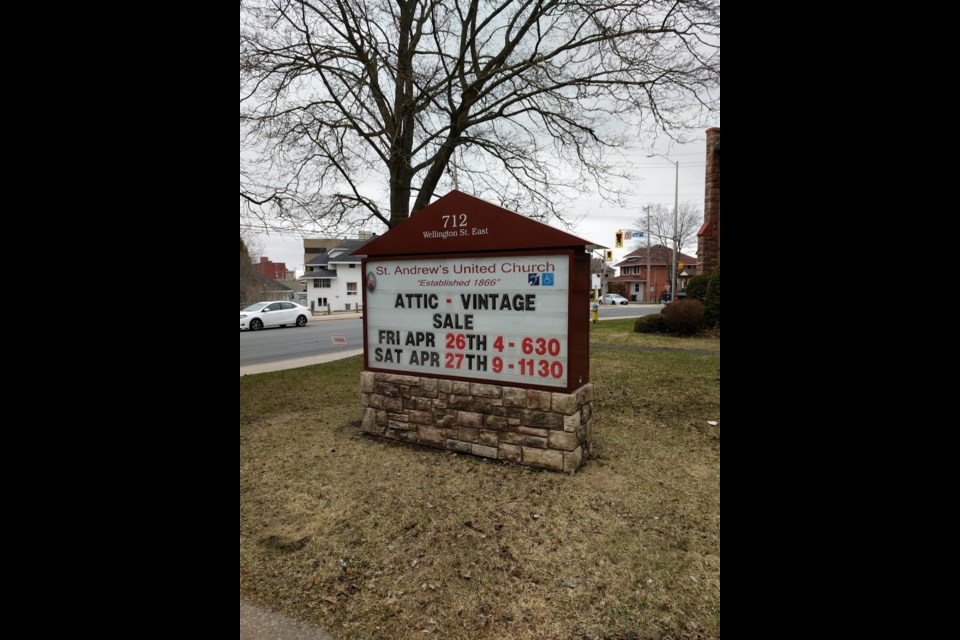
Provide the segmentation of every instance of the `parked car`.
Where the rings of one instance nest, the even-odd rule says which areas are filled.
[[[629,301],[624,297],[618,294],[608,293],[600,297],[600,303],[604,304],[627,305]]]
[[[660,304],[666,304],[671,302],[671,294],[668,292],[664,292],[660,298]],[[682,291],[676,294],[676,300],[683,300],[686,296],[686,292]]]
[[[291,302],[283,301],[269,302],[257,302],[240,311],[240,329],[258,330],[265,327],[294,325],[301,327],[306,325],[311,314],[310,308]]]

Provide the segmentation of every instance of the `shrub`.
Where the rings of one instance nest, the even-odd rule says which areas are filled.
[[[720,324],[720,267],[717,267],[711,275],[704,301],[705,309],[704,319],[706,327],[712,327]]]
[[[646,333],[658,333],[666,331],[663,315],[658,313],[659,314],[652,314],[641,317],[635,321],[634,330],[635,332]]]
[[[663,321],[667,329],[680,335],[691,335],[702,329],[704,316],[704,304],[697,300],[682,299],[669,304],[662,310]]]
[[[687,282],[686,293],[687,299],[695,299],[704,302],[706,293],[710,279],[710,276],[703,274],[692,278]]]

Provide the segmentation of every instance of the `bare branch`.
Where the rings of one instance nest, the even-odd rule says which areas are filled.
[[[392,227],[433,200],[444,181],[455,151],[460,182],[480,196],[538,218],[565,217],[563,204],[591,191],[616,200],[619,180],[630,172],[621,154],[630,145],[663,132],[678,139],[689,129],[703,126],[719,109],[719,3],[714,0],[641,0],[637,2],[531,0],[242,0],[240,41],[241,127],[241,221],[267,226],[316,225],[334,228],[374,219]]]

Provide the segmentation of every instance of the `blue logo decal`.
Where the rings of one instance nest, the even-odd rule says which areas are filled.
[[[540,279],[539,274],[533,273],[528,274],[528,284],[532,286],[540,286]]]
[[[542,274],[542,286],[554,286],[554,273],[552,272]]]

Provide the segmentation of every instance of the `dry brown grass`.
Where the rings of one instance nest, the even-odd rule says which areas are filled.
[[[698,638],[720,636],[720,557],[719,428],[705,422],[719,419],[719,356],[596,350],[591,363],[595,391],[594,436],[596,455],[573,477],[372,439],[359,434],[359,356],[327,365],[241,378],[240,477],[240,589],[244,595],[312,622],[338,638],[551,638],[562,639],[651,637]],[[287,410],[274,398],[286,396],[295,389],[294,409]]]

